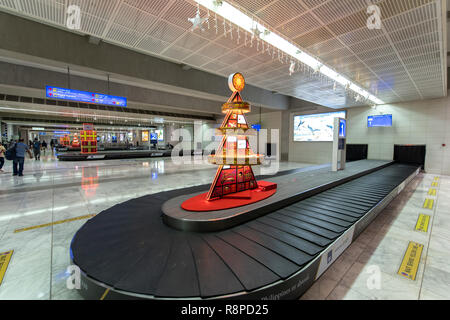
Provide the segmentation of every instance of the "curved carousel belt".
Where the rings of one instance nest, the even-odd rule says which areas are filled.
[[[306,290],[336,259],[378,214],[404,187],[420,171],[417,166],[393,164],[253,220],[220,232],[201,233],[178,231],[164,224],[161,217],[161,205],[167,200],[184,193],[202,191],[205,186],[170,191],[146,196],[119,204],[102,212],[82,226],[73,239],[71,245],[71,260],[82,270],[82,284],[80,292],[87,299],[159,299],[163,298],[178,299],[195,298],[199,299],[218,298],[249,299],[292,299],[300,297]]]

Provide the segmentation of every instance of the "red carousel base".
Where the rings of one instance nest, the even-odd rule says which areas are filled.
[[[207,193],[204,193],[184,201],[181,206],[184,210],[198,212],[215,211],[229,209],[248,205],[265,199],[276,193],[277,189],[277,184],[265,181],[258,181],[258,188],[251,190],[247,190],[240,192],[227,195],[219,199],[210,201],[206,200]]]

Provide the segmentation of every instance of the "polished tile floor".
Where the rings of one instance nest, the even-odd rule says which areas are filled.
[[[450,267],[449,263],[450,243],[450,177],[427,174],[421,173],[390,203],[368,227],[300,299],[359,300],[376,299],[404,300],[450,299]],[[411,280],[397,274],[410,240],[424,245],[416,279]],[[420,213],[431,216],[427,233],[414,230]],[[439,179],[436,195],[431,197],[428,193],[436,177]],[[427,198],[434,199],[433,209],[423,209],[424,203]]]
[[[81,162],[58,162],[51,154],[42,157],[42,161],[26,160],[24,177],[11,177],[11,163],[7,162],[4,168],[6,173],[0,175],[0,252],[15,250],[0,288],[0,300],[9,299],[82,299],[75,290],[69,290],[66,285],[68,275],[67,268],[70,264],[69,255],[69,244],[74,234],[87,220],[83,219],[17,232],[16,230],[100,212],[118,203],[140,196],[172,189],[210,183],[217,167],[206,164],[189,164],[177,165],[169,158],[140,159]],[[440,177],[435,207],[431,210],[421,208],[435,175],[421,174],[394,200],[310,289],[301,299],[450,299],[450,272],[447,255],[450,250],[450,199],[447,195],[450,188],[450,177]],[[417,279],[413,281],[398,276],[397,271],[409,241],[416,241],[425,245]],[[419,213],[426,213],[432,216],[428,233],[424,234],[413,230]],[[374,269],[381,275],[379,289],[369,289],[368,279],[373,273]],[[280,163],[280,171],[308,166],[307,164],[291,163]],[[259,174],[260,169],[256,169],[254,173]]]
[[[15,250],[0,288],[0,300],[9,299],[81,299],[76,291],[67,289],[66,282],[68,275],[67,268],[70,264],[69,253],[70,242],[76,232],[87,220],[82,219],[20,232],[16,230],[82,216],[98,213],[114,205],[136,197],[168,190],[211,183],[217,167],[203,163],[178,165],[169,158],[151,158],[99,161],[69,162],[59,162],[49,153],[39,161],[26,159],[24,177],[12,177],[12,164],[8,160],[4,167],[5,173],[0,174],[0,253]],[[292,163],[279,163],[279,170],[286,170],[310,166],[306,164]],[[255,174],[268,174],[274,167],[255,167]]]

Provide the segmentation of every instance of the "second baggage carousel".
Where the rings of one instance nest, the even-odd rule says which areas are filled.
[[[416,166],[382,162],[373,168],[374,163],[361,161],[347,165],[349,169],[359,166],[362,173],[370,166],[372,172],[361,176],[353,175],[353,180],[338,181],[327,190],[226,230],[207,233],[180,231],[167,226],[162,220],[161,206],[166,201],[181,194],[200,192],[205,186],[193,187],[154,194],[124,202],[102,212],[85,223],[76,234],[71,243],[71,260],[82,270],[82,283],[80,293],[87,299],[261,299],[295,299],[302,295],[322,273],[326,270],[377,215],[418,173],[420,168]],[[313,170],[309,174],[317,174],[320,170]]]

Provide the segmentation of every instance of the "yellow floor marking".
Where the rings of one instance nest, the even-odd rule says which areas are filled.
[[[418,243],[413,242],[409,242],[409,244],[403,259],[402,263],[398,272],[398,274],[412,280],[415,280],[417,273],[421,256],[423,249],[423,245]]]
[[[434,199],[432,199],[426,198],[423,205],[423,208],[429,209],[433,209],[434,201]]]
[[[434,182],[430,185],[433,187],[438,187],[438,182]]]
[[[109,292],[110,289],[108,287],[108,290],[107,288],[101,297],[100,300],[104,300],[104,299]]]
[[[434,181],[439,181],[439,177],[437,175],[434,179]]]
[[[428,192],[428,195],[432,196],[436,196],[436,189],[432,188],[430,188]]]
[[[19,229],[17,229],[13,232],[16,233],[31,230],[50,226],[60,224],[67,222],[70,222],[78,220],[87,219],[91,218],[92,217],[96,215],[94,214],[88,214],[90,215],[86,215],[72,218],[63,220],[56,221],[51,223],[43,224],[25,228]]]
[[[7,269],[12,255],[14,251],[15,250],[11,250],[3,253],[0,253],[0,285],[1,285],[5,274]]]
[[[415,228],[415,230],[425,232],[427,232],[430,218],[430,215],[420,214],[417,221]]]

